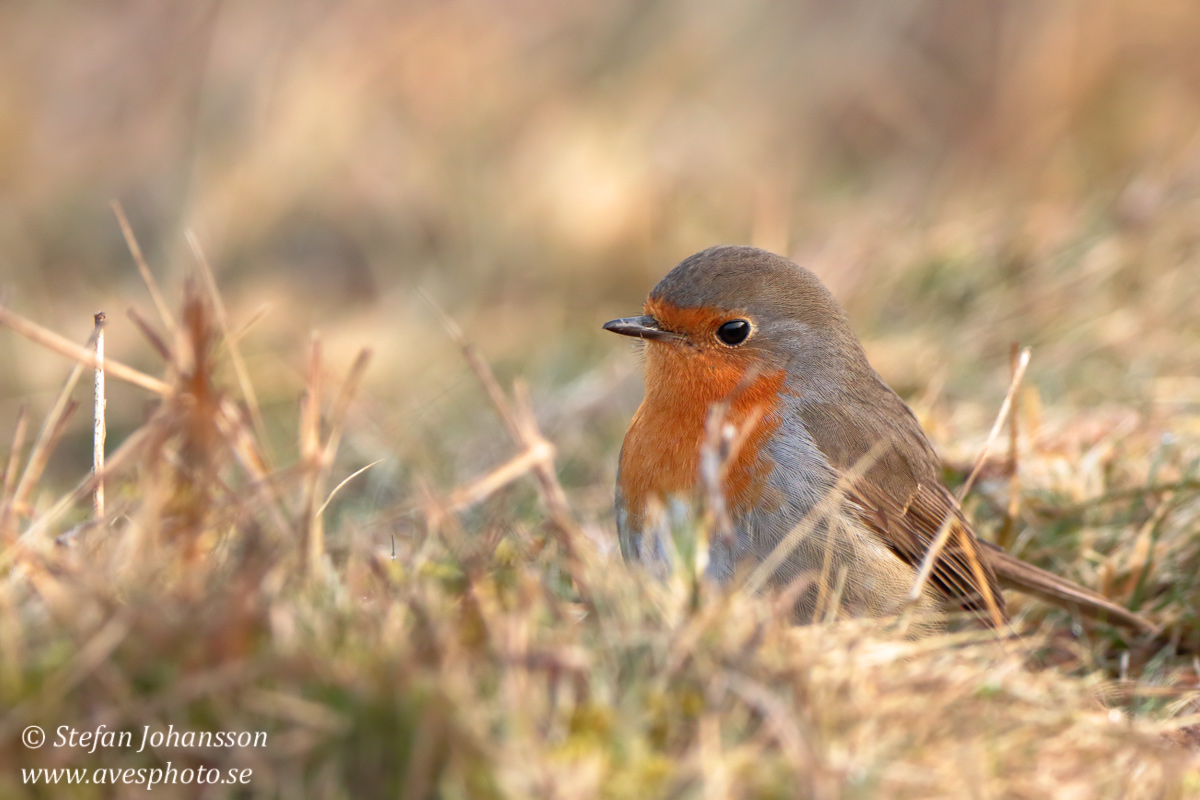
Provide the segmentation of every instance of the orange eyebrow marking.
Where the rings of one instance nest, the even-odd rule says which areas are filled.
[[[737,314],[709,307],[682,308],[664,300],[651,298],[644,304],[643,313],[654,317],[664,329],[691,334],[698,336]]]
[[[709,409],[715,403],[730,399],[726,420],[737,428],[753,417],[758,419],[727,471],[724,488],[731,512],[738,513],[761,504],[767,487],[765,480],[774,466],[762,448],[779,424],[778,409],[786,375],[784,370],[763,371],[747,379],[748,372],[761,367],[752,354],[720,346],[706,335],[731,317],[728,312],[710,308],[680,308],[661,300],[650,300],[644,310],[655,317],[663,328],[691,335],[693,344],[646,342],[646,393],[625,438],[621,456],[620,487],[633,528],[639,527],[650,498],[695,493],[699,477],[699,464]]]

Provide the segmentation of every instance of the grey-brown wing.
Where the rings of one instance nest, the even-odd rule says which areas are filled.
[[[900,408],[886,415],[857,404],[807,403],[800,412],[808,433],[829,462],[847,482],[846,494],[857,506],[861,520],[897,557],[918,568],[945,524],[950,527],[950,534],[933,564],[929,581],[948,598],[966,609],[979,612],[996,625],[1006,621],[1005,603],[992,569],[981,553],[979,542],[956,501],[939,479],[937,458],[916,421],[900,399],[891,395]]]

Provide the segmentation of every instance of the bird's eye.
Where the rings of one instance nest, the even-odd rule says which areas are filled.
[[[736,319],[722,324],[716,331],[717,338],[723,343],[730,346],[735,346],[739,345],[745,341],[751,332],[751,325],[747,320],[741,319]]]

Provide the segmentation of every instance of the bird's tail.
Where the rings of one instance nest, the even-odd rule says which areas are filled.
[[[1106,621],[1112,624],[1130,629],[1140,634],[1161,634],[1159,628],[1136,614],[1077,584],[1022,561],[995,545],[987,542],[981,542],[985,554],[1002,587],[1016,589],[1063,608],[1078,611],[1090,617]]]

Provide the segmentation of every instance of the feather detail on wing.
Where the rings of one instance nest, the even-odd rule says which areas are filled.
[[[981,554],[979,542],[952,495],[940,481],[937,457],[907,406],[880,382],[882,393],[873,398],[874,404],[802,402],[798,408],[808,434],[846,485],[845,490],[863,525],[875,534],[898,557],[918,570],[944,525],[950,525],[949,535],[933,563],[929,582],[953,602],[979,614],[996,626],[1006,622],[1005,603],[992,570]],[[878,405],[892,406],[882,413]]]
[[[954,499],[943,486],[917,484],[903,507],[890,494],[879,491],[878,485],[870,483],[869,470],[865,478],[853,482],[849,495],[859,508],[861,522],[878,535],[890,550],[918,570],[944,526],[950,526],[949,535],[933,563],[929,580],[940,592],[962,608],[977,612],[991,624],[1000,625],[1007,621],[1005,603],[994,574],[980,551],[980,544]]]

